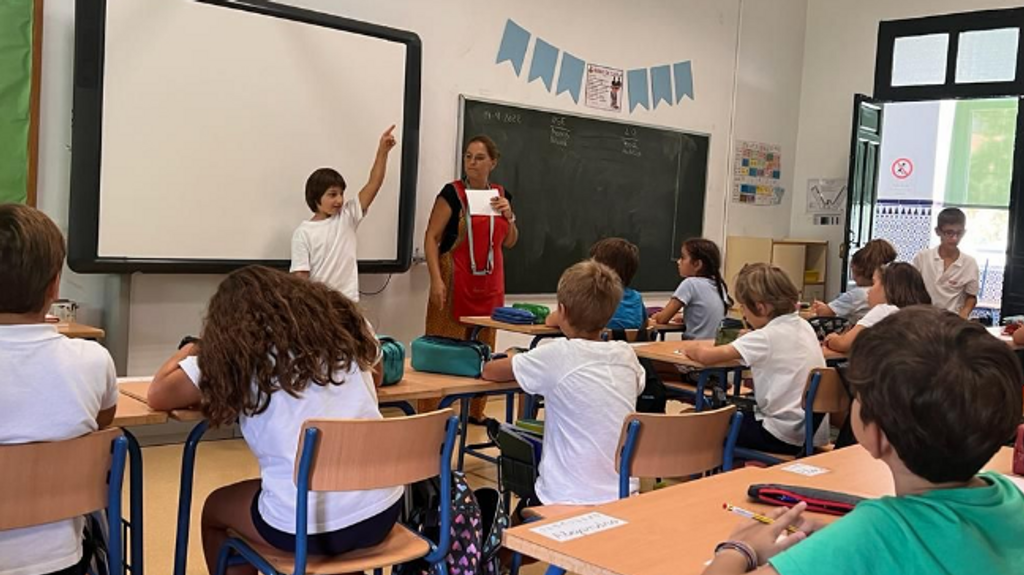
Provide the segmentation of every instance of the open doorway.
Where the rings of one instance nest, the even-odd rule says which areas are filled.
[[[885,238],[896,246],[900,260],[910,260],[920,250],[937,245],[938,239],[933,230],[938,212],[947,207],[958,207],[967,214],[967,233],[961,243],[961,249],[976,258],[981,273],[978,306],[975,314],[997,322],[1002,301],[1010,223],[1009,213],[1018,107],[1017,98],[985,98],[977,99],[882,103],[883,121],[879,154],[877,192],[871,238]]]

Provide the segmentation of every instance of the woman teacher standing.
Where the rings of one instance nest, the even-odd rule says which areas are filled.
[[[431,212],[425,238],[425,253],[430,275],[430,295],[427,308],[425,334],[467,340],[473,328],[459,322],[459,318],[467,316],[490,316],[494,309],[504,305],[503,248],[513,248],[519,237],[511,204],[511,195],[501,186],[490,181],[490,174],[497,164],[500,154],[494,142],[488,136],[476,136],[469,141],[463,157],[464,179],[446,184],[437,197]],[[498,196],[491,199],[491,207],[501,216],[471,215],[466,190],[485,190],[496,189]],[[483,422],[486,397],[472,401],[470,419],[476,423]],[[477,339],[495,349],[496,330],[489,328],[479,332]]]

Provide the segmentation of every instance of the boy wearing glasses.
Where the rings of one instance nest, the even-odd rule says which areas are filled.
[[[976,260],[971,256],[960,251],[958,245],[965,233],[966,216],[959,208],[946,208],[939,213],[935,230],[940,239],[940,244],[936,247],[924,250],[916,254],[912,264],[920,271],[927,289],[934,305],[955,313],[966,319],[976,305],[979,288],[979,270]]]

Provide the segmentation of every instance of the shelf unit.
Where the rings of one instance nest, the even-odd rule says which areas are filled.
[[[743,236],[729,236],[726,242],[725,265],[725,278],[731,291],[734,290],[736,276],[745,264],[758,262],[771,263],[786,272],[800,292],[802,301],[824,300],[826,286],[828,279],[828,241],[822,240],[779,239]],[[816,281],[806,281],[813,277]]]

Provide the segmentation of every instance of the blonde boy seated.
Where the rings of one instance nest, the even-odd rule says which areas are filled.
[[[567,337],[511,357],[492,361],[484,366],[483,378],[493,381],[517,381],[524,391],[545,397],[545,428],[542,457],[535,491],[542,503],[592,505],[618,499],[618,476],[615,464],[616,452],[623,421],[632,412],[645,383],[644,372],[631,347],[623,341],[601,341],[601,334],[622,299],[623,288],[616,273],[603,264],[589,260],[574,265],[563,273],[559,282],[553,321]]]
[[[118,395],[114,365],[108,352],[96,342],[68,339],[45,321],[46,313],[57,296],[65,253],[64,239],[58,227],[41,211],[19,204],[0,204],[0,445],[68,440],[110,425],[114,417]],[[33,575],[57,572],[77,575],[83,573],[90,558],[83,550],[84,518],[75,518],[32,527],[0,531],[0,574]]]
[[[1024,574],[1024,494],[1005,475],[980,471],[1013,434],[1021,416],[1021,367],[1010,348],[979,325],[930,306],[913,306],[895,313],[864,332],[854,341],[847,376],[853,395],[852,428],[863,449],[886,464],[892,475],[895,495],[862,502],[851,513],[819,531],[813,521],[802,517],[804,503],[788,511],[774,510],[775,524],[743,522],[720,547],[705,575],[745,573],[756,568],[761,575],[846,574]],[[800,532],[781,538],[791,524]]]

